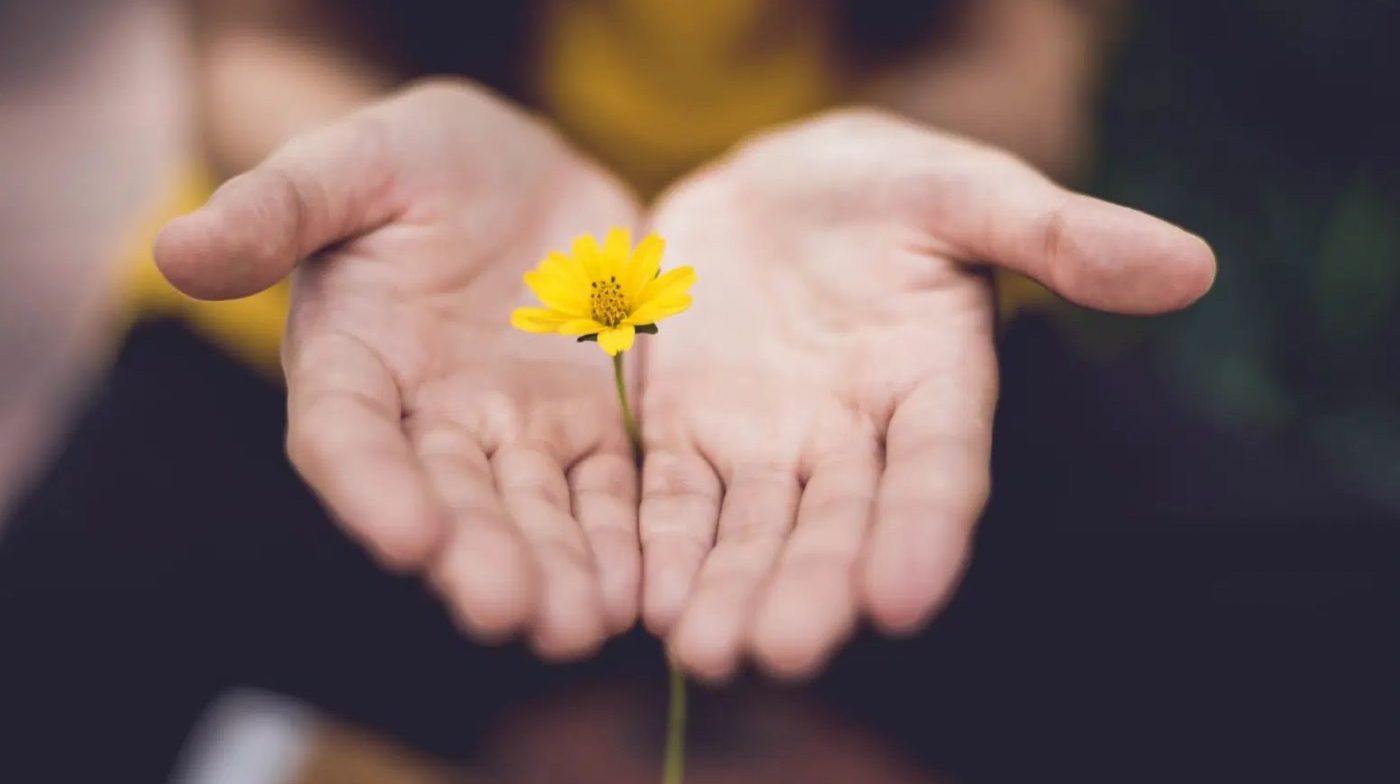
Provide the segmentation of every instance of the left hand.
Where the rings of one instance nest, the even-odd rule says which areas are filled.
[[[428,578],[464,630],[483,640],[523,635],[541,655],[554,659],[580,658],[634,623],[639,569],[635,525],[636,474],[608,368],[597,349],[521,333],[509,325],[510,308],[529,299],[521,275],[550,249],[587,230],[635,224],[639,213],[632,195],[538,120],[467,81],[437,80],[415,86],[290,141],[263,164],[225,184],[202,209],[167,226],[156,243],[156,259],[167,276],[188,294],[213,299],[241,296],[268,286],[295,267],[293,299],[282,354],[288,392],[288,451],[294,464],[340,525],[387,565]]]
[[[853,628],[861,610],[888,632],[909,632],[925,622],[955,586],[988,491],[991,430],[997,391],[992,290],[984,262],[1029,274],[1075,303],[1127,313],[1158,313],[1186,306],[1207,290],[1214,275],[1214,257],[1202,240],[1155,218],[1061,189],[1009,154],[873,112],[846,111],[773,132],[679,186],[656,208],[653,227],[669,240],[668,259],[697,268],[693,312],[666,324],[644,355],[641,412],[646,451],[640,515],[644,618],[685,668],[709,680],[728,677],[746,651],[776,675],[812,674]]]

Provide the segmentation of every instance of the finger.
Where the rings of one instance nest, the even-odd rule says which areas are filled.
[[[639,599],[641,558],[637,524],[637,469],[628,453],[620,451],[599,453],[585,458],[572,468],[569,475],[573,509],[590,547],[598,573],[608,629],[615,634],[624,631],[635,623]]]
[[[853,631],[857,614],[855,569],[873,514],[881,458],[876,444],[823,461],[814,470],[802,492],[796,523],[760,601],[749,632],[749,643],[759,663],[778,677],[797,678],[811,676]]]
[[[517,445],[500,448],[490,460],[507,511],[532,551],[540,581],[538,601],[530,633],[531,642],[541,656],[553,659],[569,659],[583,657],[598,648],[605,634],[603,605],[595,564],[582,530],[569,511],[570,495],[562,467],[544,451]]]
[[[339,335],[326,335],[290,346],[285,355],[288,392],[287,452],[296,468],[337,520],[389,566],[407,570],[421,565],[440,543],[445,531],[445,517],[400,426],[401,406],[397,385],[377,356],[357,340]]]
[[[995,367],[989,346],[964,362],[961,373],[922,385],[898,406],[889,424],[886,439],[885,464],[878,491],[875,522],[861,565],[860,581],[864,604],[876,623],[890,633],[907,633],[922,625],[948,598],[962,570],[974,526],[988,496],[991,426],[995,397]]]
[[[800,491],[796,467],[777,465],[737,466],[726,484],[716,543],[697,576],[693,593],[668,640],[670,652],[684,668],[707,680],[721,680],[732,674],[742,651],[744,631],[752,615],[755,598],[769,574],[793,523]]]
[[[491,641],[505,638],[519,630],[534,614],[538,576],[525,543],[513,525],[496,490],[490,464],[474,438],[463,430],[441,425],[431,428],[415,440],[419,460],[431,484],[449,512],[451,522],[444,546],[430,568],[430,578],[460,623],[472,636]]]
[[[667,633],[685,605],[695,576],[714,542],[722,493],[720,482],[709,462],[694,451],[672,451],[659,448],[648,452],[643,466],[639,526],[642,547],[643,589],[643,618],[648,629],[659,636]]]
[[[953,246],[953,253],[964,260],[998,264],[1033,278],[1075,303],[1108,311],[1141,314],[1159,313],[1182,308],[1199,298],[1210,288],[1216,270],[1213,252],[1201,238],[1145,213],[1064,190],[1025,164],[1003,154],[978,149],[971,153],[979,163],[950,181],[942,175],[928,187],[924,209],[930,233]]]
[[[360,114],[292,140],[257,167],[224,183],[202,208],[167,225],[156,238],[154,249],[156,263],[175,288],[200,299],[229,299],[248,295],[271,286],[290,272],[294,265],[319,249],[381,225],[396,212],[390,165],[382,126]]]

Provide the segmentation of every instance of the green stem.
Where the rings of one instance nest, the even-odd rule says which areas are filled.
[[[634,460],[640,467],[642,460],[642,445],[640,431],[629,401],[625,379],[623,353],[619,352],[613,356],[613,363],[616,387],[621,407],[625,427],[631,446]]]
[[[686,687],[684,674],[672,659],[667,656],[670,689],[667,734],[663,770],[663,784],[682,784],[684,773],[686,709]]]
[[[669,702],[666,740],[663,767],[663,784],[682,784],[684,773],[686,706],[686,686],[683,671],[667,656],[669,679]],[[642,463],[643,453],[640,431],[630,403],[625,380],[623,353],[613,355],[614,376],[624,424],[631,446],[634,460],[639,467]]]

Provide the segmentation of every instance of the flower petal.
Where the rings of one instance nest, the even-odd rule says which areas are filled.
[[[590,318],[585,319],[574,319],[561,324],[558,329],[558,332],[563,335],[577,336],[593,334],[606,330],[608,327]]]
[[[546,271],[534,270],[524,273],[523,280],[541,302],[552,309],[578,317],[586,317],[590,312],[589,300],[586,293],[568,280]]]
[[[651,324],[679,313],[689,308],[693,301],[689,294],[672,294],[665,297],[650,300],[635,309],[622,323],[636,325]]]
[[[604,330],[598,334],[598,343],[605,352],[612,356],[631,348],[635,338],[635,331],[632,325],[621,325],[618,327]]]
[[[630,230],[623,227],[615,227],[610,229],[605,238],[602,253],[603,261],[600,280],[606,280],[615,276],[621,279],[629,258],[631,250]]]
[[[527,332],[538,333],[550,333],[557,332],[561,326],[571,319],[568,315],[544,308],[522,307],[514,310],[511,314],[511,324],[516,328]]]
[[[697,277],[693,268],[689,266],[682,266],[670,270],[645,285],[637,304],[640,306],[651,300],[665,297],[671,294],[684,294],[695,282]]]
[[[580,266],[590,281],[605,279],[601,276],[603,259],[596,240],[592,234],[584,234],[576,238],[572,244],[572,257]]]
[[[626,267],[622,278],[624,293],[629,303],[636,305],[645,284],[657,277],[666,242],[660,236],[653,233],[643,238],[632,254],[630,262]]]
[[[589,288],[590,281],[581,264],[569,256],[557,251],[550,251],[537,267],[537,271],[556,277],[577,287],[581,290]]]

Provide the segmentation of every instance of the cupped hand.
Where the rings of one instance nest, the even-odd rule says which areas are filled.
[[[1067,192],[1010,155],[871,111],[841,111],[761,137],[672,191],[657,208],[652,226],[669,241],[668,257],[697,269],[693,311],[667,325],[647,349],[641,407],[647,454],[642,481],[643,617],[684,667],[705,678],[726,678],[747,652],[776,675],[801,676],[815,672],[865,613],[886,632],[908,632],[922,625],[950,594],[969,551],[973,530],[988,493],[991,430],[997,393],[993,297],[986,264],[1024,272],[1082,306],[1146,315],[1184,307],[1207,290],[1215,273],[1212,253],[1201,239],[1139,212]]]
[[[338,521],[388,565],[428,575],[466,630],[486,639],[524,633],[544,656],[581,656],[635,620],[639,570],[636,530],[636,475],[608,369],[596,350],[519,333],[508,324],[511,308],[530,302],[521,276],[551,248],[564,247],[577,234],[637,223],[635,200],[535,120],[466,83],[438,82],[420,86],[288,143],[259,167],[227,182],[202,209],[167,226],[156,242],[157,263],[175,285],[196,297],[219,299],[246,295],[271,285],[295,267],[293,302],[283,348],[289,407],[288,450],[294,464]]]

